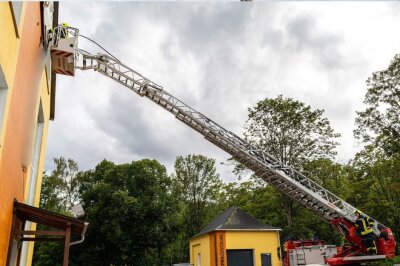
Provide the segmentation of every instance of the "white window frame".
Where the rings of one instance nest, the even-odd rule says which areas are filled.
[[[28,194],[26,199],[26,204],[34,206],[37,184],[39,173],[39,166],[41,149],[43,137],[44,121],[44,115],[41,101],[40,101],[35,132],[33,146],[33,153],[31,167],[29,182]]]
[[[201,266],[201,253],[196,254],[198,255],[197,258],[197,266]]]
[[[0,64],[0,142],[0,147],[4,146],[2,142],[3,138],[3,133],[5,130],[5,120],[6,107],[8,95],[8,91],[9,91],[5,77],[5,76]]]
[[[43,137],[44,121],[44,115],[41,100],[40,101],[39,108],[38,112],[37,121],[34,138],[33,147],[33,152],[31,168],[29,182],[29,186],[27,191],[26,204],[33,206],[35,202],[35,198],[39,173],[39,166],[41,149]],[[26,265],[27,263],[28,252],[29,242],[23,242],[21,252],[20,265]],[[32,230],[32,222],[26,221],[25,225],[24,230]]]

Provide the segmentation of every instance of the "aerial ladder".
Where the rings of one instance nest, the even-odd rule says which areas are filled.
[[[373,224],[372,228],[376,237],[377,255],[365,256],[367,250],[360,237],[356,232],[355,223],[355,214],[356,208],[291,167],[282,163],[263,150],[250,144],[237,135],[223,127],[166,91],[163,87],[157,84],[126,65],[110,54],[93,54],[78,48],[78,37],[81,36],[78,29],[70,27],[66,28],[68,32],[67,37],[61,39],[62,26],[58,26],[54,31],[48,33],[46,46],[51,49],[52,67],[54,73],[74,76],[75,69],[96,71],[126,87],[140,96],[147,98],[169,112],[182,122],[201,134],[209,141],[231,155],[234,159],[252,171],[257,176],[286,196],[294,200],[306,208],[311,210],[329,222],[346,238],[348,245],[344,246],[340,252],[325,260],[328,265],[348,265],[368,261],[394,257],[396,241],[390,228],[384,227],[383,231],[387,233],[388,239],[377,239],[380,234],[378,227],[383,227],[378,221],[372,219]]]

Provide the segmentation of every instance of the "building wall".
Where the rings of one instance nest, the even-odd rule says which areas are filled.
[[[208,234],[206,234],[193,239],[190,241],[190,263],[194,265],[195,266],[199,266],[198,261],[198,254],[201,254],[201,266],[211,266],[210,249],[210,238]]]
[[[272,257],[272,266],[278,266],[282,265],[282,261],[278,257],[278,248],[280,247],[279,238],[279,233],[276,231],[249,232],[247,231],[226,231],[226,249],[253,249],[254,251],[255,266],[261,266],[261,253],[271,253]]]
[[[9,96],[13,87],[14,83],[14,79],[19,47],[20,43],[20,38],[17,37],[17,33],[15,31],[14,22],[9,2],[0,2],[0,18],[1,22],[0,35],[0,65],[5,77],[8,93],[4,116],[3,123],[0,127],[0,160],[2,155],[4,138],[5,128],[5,121],[7,117],[8,113],[9,102]],[[21,20],[19,29],[22,29],[24,14],[26,5],[27,4],[23,3],[23,13],[21,17]]]
[[[254,258],[255,266],[261,266],[261,253],[270,253],[272,258],[272,266],[282,266],[282,261],[278,256],[278,248],[280,248],[279,231],[215,231],[190,240],[190,263],[196,266],[198,266],[198,254],[201,253],[201,266],[229,266],[227,263],[226,250],[231,249],[250,249],[254,251]]]
[[[49,119],[45,119],[50,117],[50,89],[45,69],[42,69],[41,81],[39,86],[40,92],[40,100],[42,108],[44,120],[43,121],[43,128],[40,145],[38,148],[39,152],[39,159],[37,172],[38,174],[35,184],[33,200],[32,204],[28,200],[28,182],[26,186],[25,201],[28,205],[39,206],[42,181],[42,174],[44,170],[45,155],[46,153]],[[33,254],[34,243],[30,242],[29,244],[27,257],[26,261],[27,261],[26,265],[31,265]],[[36,230],[36,224],[31,226],[30,230]],[[39,102],[37,106],[39,108]]]
[[[17,34],[9,2],[0,2],[0,17],[1,21],[0,34],[0,65],[4,73],[8,89],[7,101],[4,114],[3,125],[1,129],[0,166],[0,265],[5,265],[6,263],[12,216],[13,203],[14,199],[27,204],[33,157],[34,140],[40,103],[43,110],[43,127],[41,141],[39,148],[38,168],[34,193],[33,205],[37,207],[39,200],[49,118],[50,106],[50,86],[46,72],[46,52],[41,44],[42,26],[42,21],[40,9],[41,2],[23,2],[21,17]],[[32,246],[28,249],[31,257]],[[30,265],[29,260],[25,265]]]

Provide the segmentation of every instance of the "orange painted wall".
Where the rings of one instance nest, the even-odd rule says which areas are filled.
[[[0,165],[0,261],[0,265],[5,265],[8,247],[9,235],[11,224],[13,202],[14,198],[23,203],[25,197],[24,192],[29,174],[26,170],[30,166],[32,158],[32,144],[35,127],[37,119],[37,112],[39,97],[39,84],[44,65],[45,53],[41,45],[41,27],[40,2],[27,2],[23,23],[19,50],[15,74],[13,87],[11,91],[8,117],[5,131],[3,148]]]

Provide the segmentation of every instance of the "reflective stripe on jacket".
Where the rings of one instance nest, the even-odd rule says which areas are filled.
[[[363,236],[373,232],[373,230],[370,225],[371,223],[368,221],[366,220],[369,218],[365,217],[361,217],[357,219],[356,220],[355,224],[357,231],[358,229],[362,236]]]

